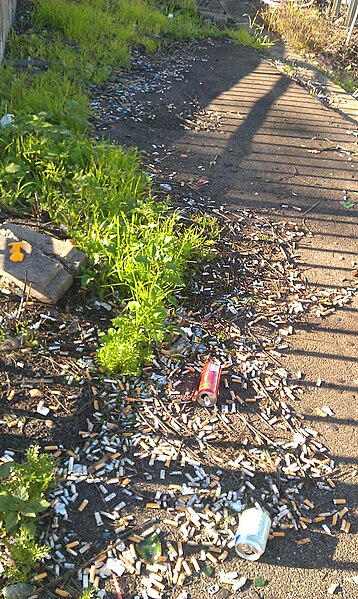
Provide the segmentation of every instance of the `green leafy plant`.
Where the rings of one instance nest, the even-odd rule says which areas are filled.
[[[8,581],[13,583],[20,582],[24,582],[28,581],[32,573],[38,565],[39,561],[49,555],[49,548],[39,544],[25,531],[20,531],[9,537],[5,540],[0,540],[0,545],[3,544],[6,552],[1,555],[4,560],[5,568],[5,576]]]
[[[195,219],[190,227],[182,225],[180,212],[168,214],[166,202],[158,203],[151,191],[149,179],[140,169],[138,154],[101,141],[90,141],[80,132],[75,132],[51,122],[51,116],[42,113],[34,116],[18,115],[14,124],[0,131],[0,152],[3,158],[0,168],[0,192],[5,203],[25,214],[47,215],[54,221],[63,226],[76,245],[88,255],[89,263],[82,277],[82,284],[106,296],[115,291],[126,307],[126,312],[113,321],[113,325],[102,339],[103,344],[99,352],[99,363],[109,371],[137,372],[139,367],[149,357],[151,344],[162,342],[168,328],[166,304],[171,302],[174,291],[184,286],[183,275],[190,261],[206,255],[219,231],[216,221],[204,216]]]
[[[84,590],[79,599],[94,599],[96,596],[96,590],[92,588],[89,588]]]
[[[27,579],[28,574],[36,563],[48,553],[47,548],[41,546],[35,541],[36,527],[36,520],[39,514],[49,507],[49,503],[45,498],[44,493],[52,483],[54,478],[53,473],[54,464],[52,458],[46,454],[42,454],[38,446],[31,446],[26,453],[26,460],[22,463],[17,463],[13,461],[8,461],[0,465],[0,544],[4,546],[5,574],[6,578],[16,581]]]
[[[258,15],[253,18],[249,15],[245,14],[248,20],[248,27],[241,26],[236,29],[225,28],[224,32],[227,37],[235,41],[236,44],[249,47],[260,51],[264,51],[273,46],[275,42],[270,37],[264,30],[264,24],[259,24],[257,19]]]

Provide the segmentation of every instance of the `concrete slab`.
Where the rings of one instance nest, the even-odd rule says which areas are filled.
[[[63,241],[50,236],[39,233],[12,223],[7,223],[0,227],[0,277],[13,283],[21,289],[26,289],[29,295],[45,303],[56,303],[73,283],[74,275],[78,275],[86,259],[85,255],[72,246],[69,240]]]

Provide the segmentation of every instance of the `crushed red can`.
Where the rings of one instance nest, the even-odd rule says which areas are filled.
[[[199,404],[205,407],[213,406],[216,402],[218,397],[219,387],[221,375],[221,365],[218,363],[213,361],[209,361],[204,365],[198,387],[194,395]]]

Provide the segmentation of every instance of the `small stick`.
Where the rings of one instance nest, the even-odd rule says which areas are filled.
[[[318,201],[304,212],[301,215],[301,217],[303,217],[319,205],[322,201],[323,200],[320,200]]]

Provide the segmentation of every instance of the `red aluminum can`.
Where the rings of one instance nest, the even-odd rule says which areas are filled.
[[[205,407],[209,407],[215,404],[217,400],[221,375],[221,366],[219,363],[212,361],[208,361],[204,366],[202,372],[198,388],[196,392],[196,398],[199,404]]]

